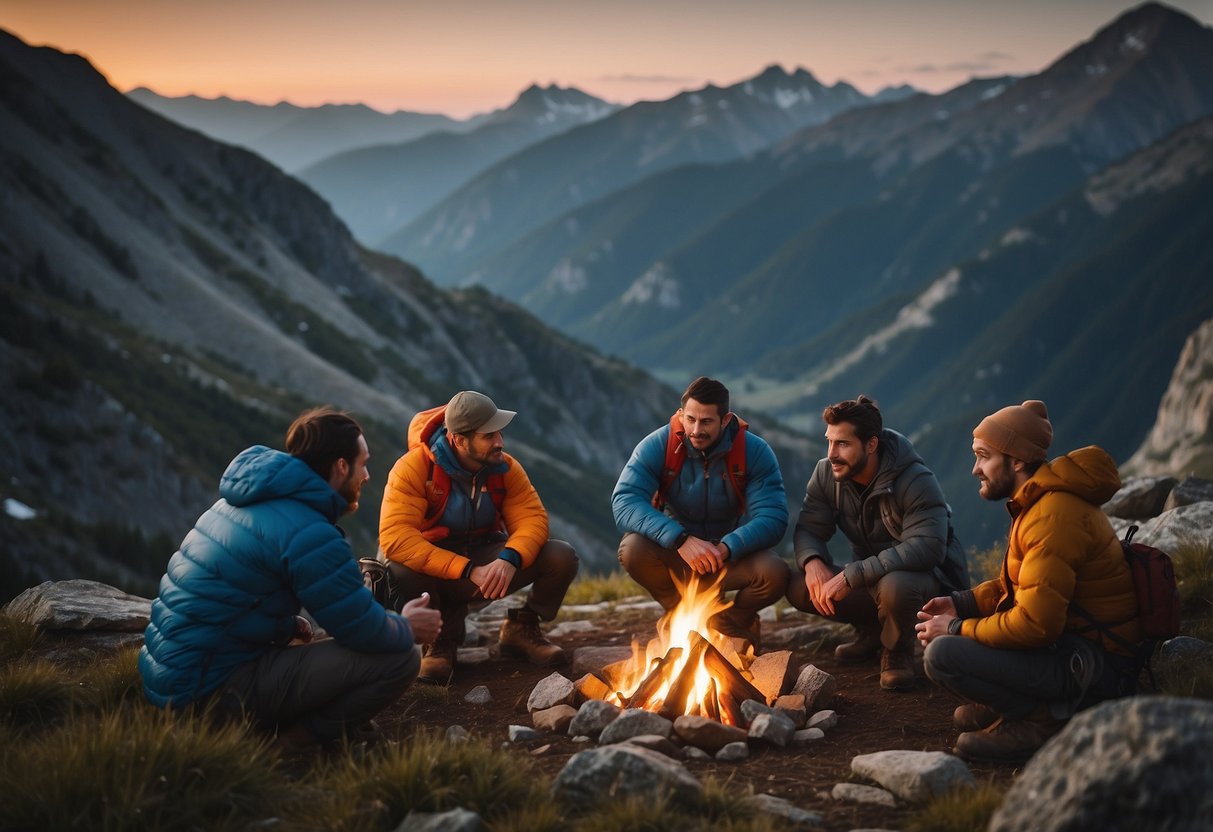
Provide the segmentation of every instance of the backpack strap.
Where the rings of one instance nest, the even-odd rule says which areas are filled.
[[[436,525],[442,516],[450,496],[451,488],[451,476],[442,466],[427,458],[429,474],[425,487],[427,506],[423,522],[430,524],[422,530],[422,536],[428,541],[434,543],[447,538],[451,532],[449,527]],[[503,513],[506,491],[504,474],[495,472],[489,475],[484,486],[495,508],[496,518],[492,526],[482,529],[470,530],[469,534],[482,533],[486,534],[505,531],[505,523]]]
[[[665,496],[688,457],[684,442],[685,432],[677,412],[670,419],[668,438],[658,488],[652,499],[652,505],[659,510],[664,510],[666,503]],[[745,436],[748,431],[748,423],[733,414],[739,428],[725,457],[726,477],[737,496],[739,505],[738,516],[744,515],[746,508],[746,488],[748,484],[746,460],[746,447]]]

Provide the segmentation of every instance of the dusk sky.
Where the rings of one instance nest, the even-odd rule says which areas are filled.
[[[710,83],[728,85],[754,75],[772,63],[808,69],[826,84],[845,79],[866,93],[904,82],[929,91],[942,91],[974,75],[1035,72],[1135,4],[1113,0],[799,0],[605,0],[601,2],[538,0],[448,0],[439,3],[404,0],[212,0],[198,3],[169,0],[0,0],[0,26],[30,43],[84,54],[122,91],[145,85],[164,95],[228,96],[267,104],[285,100],[300,105],[361,102],[385,111],[404,109],[464,116],[505,106],[530,83],[569,85],[619,103],[662,98]],[[1169,4],[1213,26],[1213,0],[1187,0]]]

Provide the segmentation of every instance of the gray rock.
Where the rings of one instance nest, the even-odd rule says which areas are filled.
[[[1201,502],[1175,508],[1141,524],[1141,528],[1134,539],[1173,554],[1177,551],[1181,544],[1204,544],[1210,540],[1213,529],[1213,502]]]
[[[407,814],[396,832],[480,832],[486,828],[480,816],[472,811],[461,808],[457,808],[442,813],[412,812]]]
[[[674,733],[685,743],[713,753],[729,743],[747,741],[747,732],[740,728],[723,724],[710,718],[694,715],[683,715],[675,719],[673,727]]]
[[[613,721],[603,729],[599,736],[599,744],[606,745],[621,742],[631,737],[647,734],[654,734],[668,738],[672,732],[673,722],[657,713],[641,709],[626,709]]]
[[[1170,493],[1178,481],[1173,477],[1140,477],[1128,479],[1111,499],[1103,505],[1103,511],[1110,516],[1127,519],[1143,519],[1156,517],[1161,513]]]
[[[823,730],[817,727],[813,727],[795,731],[792,738],[792,745],[799,746],[807,745],[825,738],[825,734]]]
[[[855,783],[838,783],[833,788],[831,794],[834,799],[841,802],[845,802],[884,806],[892,808],[896,807],[896,798],[892,793],[884,789]]]
[[[821,815],[800,808],[786,799],[767,794],[758,794],[745,799],[745,804],[758,812],[781,819],[793,828],[803,828],[819,826],[825,820]]]
[[[837,724],[838,718],[836,712],[832,710],[822,710],[813,714],[806,723],[806,727],[811,728],[820,728],[823,732],[829,730]]]
[[[756,717],[762,714],[769,714],[773,712],[773,708],[763,703],[753,700],[744,700],[740,705],[740,710],[748,725],[752,723]]]
[[[1206,667],[1213,666],[1213,644],[1194,637],[1178,636],[1168,640],[1162,644],[1154,665],[1155,671],[1168,670],[1174,665],[1178,669],[1182,668],[1191,674],[1197,666]]]
[[[604,700],[587,700],[580,708],[569,726],[568,733],[574,736],[582,735],[595,738],[622,713],[622,709]]]
[[[699,760],[712,759],[712,755],[706,751],[693,745],[687,745],[682,750],[683,757],[689,760]]]
[[[476,665],[491,661],[493,657],[491,649],[487,647],[462,647],[457,649],[457,663],[463,665]]]
[[[524,742],[536,739],[540,736],[538,732],[530,727],[518,725],[511,725],[507,727],[509,742]]]
[[[144,640],[144,632],[124,632],[104,630],[80,631],[59,631],[64,637],[52,642],[44,642],[44,646],[39,649],[40,658],[51,663],[82,661],[90,661],[100,656],[107,655],[126,648],[136,648],[142,645]]]
[[[533,712],[532,719],[534,727],[538,730],[561,734],[566,733],[578,711],[571,706],[560,704],[548,709]]]
[[[4,611],[9,617],[32,624],[45,630],[108,630],[126,632],[142,632],[147,626],[150,615],[151,600],[123,592],[111,586],[94,581],[77,579],[64,581],[45,582],[22,592],[5,607]]]
[[[527,710],[532,713],[541,710],[545,710],[561,704],[572,705],[576,698],[576,690],[573,682],[559,672],[555,672],[539,682],[534,688],[527,701]]]
[[[1213,502],[1213,481],[1190,476],[1177,484],[1170,493],[1163,510],[1166,511],[1186,505],[1190,505],[1202,502]]]
[[[573,652],[571,675],[580,676],[586,673],[600,674],[603,668],[618,661],[630,659],[632,655],[632,650],[630,646],[588,646],[576,648]]]
[[[790,718],[779,712],[774,712],[756,715],[750,726],[748,734],[750,738],[761,740],[780,747],[786,747],[791,741],[796,730],[795,725]]]
[[[821,642],[841,639],[844,633],[849,632],[849,625],[826,622],[822,623],[797,625],[779,630],[764,636],[764,646],[768,648],[788,649],[793,650],[799,648],[808,647]]]
[[[625,743],[581,751],[572,757],[553,781],[552,792],[557,799],[569,805],[581,807],[608,796],[618,799],[634,796],[655,797],[662,792],[669,792],[678,802],[689,803],[702,796],[702,785],[681,763],[649,749]]]
[[[548,631],[547,636],[549,639],[560,638],[576,634],[593,632],[599,629],[599,625],[594,622],[586,620],[566,620],[557,624]]]
[[[990,822],[990,832],[1031,828],[1040,832],[1080,829],[1209,829],[1213,824],[1213,769],[1208,751],[1213,744],[1213,702],[1165,696],[1138,696],[1104,703],[1077,715],[1033,756],[1019,777],[1014,782]]]
[[[968,767],[958,758],[942,752],[926,752],[902,750],[889,750],[853,757],[851,767],[855,773],[875,781],[907,802],[920,803],[958,787],[974,787],[976,783]]]
[[[476,705],[484,705],[492,701],[492,696],[488,686],[480,685],[471,689],[464,697],[464,701]]]
[[[792,692],[804,696],[806,711],[812,711],[827,708],[832,701],[836,687],[836,680],[832,675],[819,669],[812,664],[808,664],[802,668],[794,685]]]
[[[470,739],[470,734],[464,726],[456,724],[448,727],[445,733],[445,738],[448,743],[454,744],[458,744],[466,742]]]
[[[727,762],[734,762],[743,760],[748,758],[749,754],[749,750],[748,745],[744,742],[732,742],[722,747],[715,755],[716,760]]]

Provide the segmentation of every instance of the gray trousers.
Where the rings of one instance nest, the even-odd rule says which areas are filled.
[[[732,607],[720,614],[743,628],[747,626],[759,610],[774,603],[784,594],[788,579],[788,565],[771,550],[759,550],[735,561],[731,559],[724,564],[721,591],[737,591]],[[685,583],[695,574],[675,549],[667,549],[639,533],[628,533],[622,538],[618,551],[620,563],[632,578],[645,589],[668,611],[678,604],[680,595],[674,580],[675,575]]]
[[[509,594],[531,584],[525,605],[546,621],[555,619],[569,586],[577,574],[579,563],[574,548],[564,541],[552,539],[542,546],[533,564],[517,571],[509,586]],[[469,578],[443,579],[415,571],[400,563],[389,561],[387,565],[402,602],[419,597],[424,591],[430,594],[430,606],[441,611],[443,620],[442,637],[462,640],[469,603],[480,597],[479,589]],[[449,546],[438,545],[468,557],[476,567],[493,562],[504,547],[504,542],[487,542],[468,545],[451,542]]]
[[[1101,647],[1078,635],[1066,632],[1051,646],[1032,649],[1002,649],[985,646],[968,637],[951,635],[937,637],[925,648],[924,669],[931,680],[964,699],[988,706],[1009,719],[1021,719],[1046,706],[1054,718],[1063,719],[1089,704],[1118,696],[1120,692],[1120,678],[1114,657],[1108,656]]]
[[[889,572],[872,586],[852,590],[844,597],[835,602],[835,614],[826,616],[814,607],[805,584],[805,571],[799,568],[793,574],[789,582],[787,597],[790,604],[799,610],[822,616],[831,620],[853,624],[859,629],[874,629],[879,627],[881,644],[888,650],[913,651],[916,639],[917,613],[930,598],[944,594],[942,586],[931,572],[901,570]],[[843,570],[839,567],[832,567],[834,575]]]
[[[420,649],[415,647],[407,651],[376,653],[363,653],[343,647],[330,637],[307,644],[271,649],[258,659],[238,667],[216,694],[217,708],[223,715],[236,716],[243,712],[251,716],[257,724],[266,729],[282,729],[301,724],[321,742],[337,740],[365,723],[397,699],[417,676],[420,666]]]

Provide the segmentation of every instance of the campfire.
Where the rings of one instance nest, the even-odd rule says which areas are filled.
[[[740,704],[749,698],[766,704],[766,698],[753,684],[748,668],[754,657],[750,648],[739,654],[737,641],[721,634],[710,626],[710,618],[732,606],[718,591],[719,576],[708,584],[693,575],[687,584],[678,581],[682,601],[658,622],[658,635],[642,647],[638,640],[633,640],[631,659],[614,668],[608,683],[614,688],[611,698],[626,708],[640,708],[657,712],[671,720],[683,714],[705,716],[729,725],[745,726]]]

